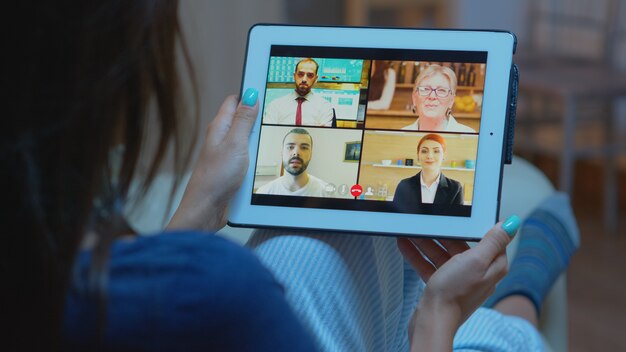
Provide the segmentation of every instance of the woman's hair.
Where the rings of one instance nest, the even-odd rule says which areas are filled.
[[[27,351],[43,345],[48,350],[59,350],[65,297],[70,283],[70,273],[81,242],[87,233],[96,240],[91,266],[97,302],[105,302],[106,262],[109,246],[115,237],[130,231],[122,215],[122,207],[127,200],[131,181],[137,177],[137,164],[149,130],[156,144],[146,171],[142,173],[138,196],[145,193],[170,147],[175,159],[174,172],[179,178],[189,159],[190,149],[179,142],[182,131],[179,116],[182,110],[176,66],[178,48],[182,49],[184,63],[191,68],[178,23],[178,2],[167,0],[121,0],[99,1],[86,0],[77,2],[25,2],[13,13],[21,27],[12,34],[7,66],[11,69],[6,85],[13,90],[6,115],[0,152],[3,180],[3,202],[11,207],[5,210],[4,237],[2,259],[8,280],[3,283],[8,293],[4,303],[11,341],[3,341]],[[118,164],[111,155],[118,145],[124,146]]]
[[[422,143],[428,140],[430,140],[434,141],[438,143],[442,146],[444,153],[446,149],[446,144],[445,140],[441,135],[432,133],[426,135],[421,138],[417,146],[417,152],[419,155],[420,146],[421,148]]]
[[[415,80],[414,89],[417,88],[422,81],[427,78],[433,76],[437,74],[441,74],[447,78],[450,84],[450,88],[453,93],[456,92],[457,86],[457,79],[456,75],[453,70],[448,67],[443,66],[436,64],[431,64],[419,73]]]
[[[386,60],[376,60],[371,62],[373,65],[375,61],[376,68],[370,78],[369,87],[368,100],[372,101],[380,99],[388,76],[388,70],[389,66]]]

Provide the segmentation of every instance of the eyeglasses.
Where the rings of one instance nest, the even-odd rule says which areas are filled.
[[[420,96],[430,96],[430,94],[434,91],[436,96],[440,98],[444,98],[449,96],[452,92],[452,90],[451,89],[443,88],[436,88],[425,86],[417,86],[416,90]]]

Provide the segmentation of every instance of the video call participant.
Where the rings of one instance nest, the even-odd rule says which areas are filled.
[[[414,176],[403,180],[398,184],[394,195],[393,202],[396,209],[406,212],[419,212],[420,204],[441,204],[450,205],[454,204],[463,205],[463,187],[460,182],[449,178],[444,175],[441,170],[441,166],[445,157],[446,145],[444,138],[437,134],[426,134],[419,142],[417,148],[417,158],[423,169]]]
[[[255,193],[260,194],[284,195],[295,196],[309,196],[322,197],[325,195],[324,190],[327,183],[311,175],[306,172],[307,168],[312,157],[313,141],[311,136],[308,131],[302,128],[294,128],[287,133],[283,139],[282,158],[283,167],[285,171],[284,175],[260,187]]]
[[[449,68],[435,64],[431,64],[419,74],[416,79],[412,96],[414,111],[418,117],[414,123],[401,129],[406,130],[433,131],[442,131],[468,133],[476,133],[475,130],[465,125],[458,123],[451,114],[457,87],[457,79],[454,71]]]
[[[318,78],[318,66],[317,62],[310,58],[305,58],[297,63],[294,74],[295,89],[288,95],[278,98],[271,102],[265,111],[264,123],[275,124],[317,126],[323,126],[332,127],[333,113],[331,104],[325,99],[311,91]]]

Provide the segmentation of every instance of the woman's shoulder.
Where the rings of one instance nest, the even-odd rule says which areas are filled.
[[[419,118],[412,123],[412,124],[402,127],[401,130],[409,130],[418,131],[419,129]]]
[[[117,256],[127,256],[141,253],[148,254],[152,253],[160,255],[167,253],[180,253],[183,249],[187,254],[202,253],[208,251],[221,250],[214,254],[223,255],[229,252],[237,253],[240,255],[245,255],[250,254],[248,250],[220,236],[206,232],[190,230],[178,230],[174,231],[168,231],[151,234],[145,234],[118,240],[113,244],[111,252],[113,259]]]
[[[397,188],[412,188],[416,187],[420,185],[420,174],[418,171],[418,173],[410,177],[401,180],[398,184]]]
[[[462,183],[458,181],[453,179],[446,176],[442,173],[441,175],[442,179],[445,179],[449,188],[458,189],[462,189]]]
[[[472,128],[466,125],[464,125],[460,123],[451,115],[449,117],[449,122],[446,131],[450,132],[467,133],[476,133],[476,131]]]
[[[402,180],[401,182],[410,183],[415,183],[415,182],[419,183],[421,174],[421,171],[409,177]]]
[[[213,234],[194,231],[175,231],[118,240],[111,246],[107,269],[109,295],[121,294],[118,298],[127,299],[147,294],[146,288],[156,289],[164,296],[179,296],[179,292],[190,290],[197,292],[205,291],[216,300],[222,291],[214,289],[224,285],[230,292],[250,286],[257,287],[261,284],[280,287],[271,274],[251,251],[222,237]],[[92,252],[86,251],[79,254],[75,267],[75,285],[79,292],[82,285],[88,281]]]
[[[208,233],[193,231],[176,231],[146,236],[141,236],[129,241],[117,241],[111,249],[110,270],[111,274],[124,278],[130,268],[141,268],[141,272],[145,274],[144,280],[153,277],[162,280],[168,276],[173,276],[181,284],[191,284],[198,290],[202,283],[196,279],[211,279],[213,286],[223,280],[231,286],[239,281],[249,285],[258,280],[249,280],[253,278],[265,279],[269,282],[274,282],[273,278],[251,251],[222,237]]]
[[[107,340],[111,345],[119,347],[146,347],[146,340],[141,337],[160,342],[161,350],[176,350],[182,340],[187,350],[195,350],[201,347],[229,347],[224,350],[254,350],[247,345],[253,341],[262,341],[269,346],[282,341],[264,341],[262,327],[264,322],[269,330],[291,330],[293,336],[302,336],[301,329],[286,303],[282,287],[251,251],[216,235],[198,232],[171,232],[138,238],[128,241],[117,241],[111,248],[106,288],[107,304]],[[80,346],[92,324],[85,323],[93,320],[93,301],[87,292],[90,253],[83,253],[77,266],[74,287],[69,292],[66,304],[66,329],[68,340]],[[288,322],[292,327],[285,327],[282,322]]]

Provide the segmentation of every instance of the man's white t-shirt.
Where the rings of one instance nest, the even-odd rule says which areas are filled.
[[[324,126],[331,127],[333,116],[332,105],[327,100],[311,91],[303,98],[305,99],[302,103],[302,126]],[[269,124],[274,124],[295,125],[295,121],[299,95],[293,90],[290,94],[273,100],[265,110],[263,122]]]
[[[283,195],[294,196],[305,196],[324,197],[325,195],[324,189],[327,183],[309,174],[309,182],[303,187],[295,191],[291,191],[284,187],[282,179],[287,176],[282,176],[258,188],[256,192],[258,194]]]

